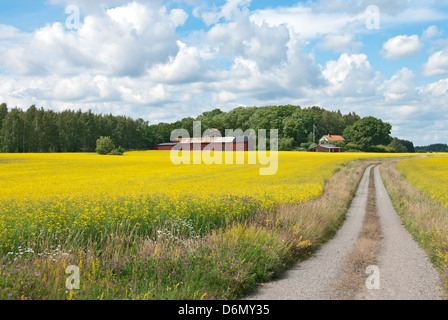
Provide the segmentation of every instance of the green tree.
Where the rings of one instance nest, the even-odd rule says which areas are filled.
[[[8,113],[8,109],[6,104],[4,103],[3,102],[0,106],[0,129],[1,131],[3,119],[5,118]]]
[[[6,116],[2,122],[2,126],[0,134],[1,138],[1,148],[3,152],[11,153],[24,152],[23,146],[24,142],[24,121],[23,110],[16,108],[14,108],[9,111]]]
[[[346,142],[344,141],[332,141],[329,143],[335,145],[333,146],[344,148],[346,144]]]
[[[101,136],[96,142],[96,152],[101,155],[105,155],[109,153],[116,148],[111,138],[109,137],[105,137]]]
[[[340,111],[336,112],[326,111],[328,110],[323,110],[320,114],[318,121],[318,123],[321,135],[326,134],[341,135],[346,126],[345,127],[345,122],[343,117]]]
[[[294,139],[292,138],[280,138],[278,142],[278,150],[281,151],[290,151],[293,149],[294,145]]]
[[[42,108],[40,111],[42,119],[42,133],[41,131],[42,138],[40,144],[40,148],[42,152],[61,152],[60,134],[58,124],[58,114],[52,110],[44,111]]]
[[[371,146],[382,145],[388,145],[392,141],[391,132],[392,126],[388,123],[386,123],[381,120],[374,117],[367,117],[357,121],[354,125],[347,127],[344,131],[343,136],[348,142],[352,142],[358,144],[361,148],[362,151],[368,151]]]
[[[405,146],[401,144],[399,139],[397,138],[393,138],[391,142],[387,147],[394,148],[397,153],[404,153],[408,152],[408,150]]]
[[[343,116],[343,118],[345,123],[345,127],[351,126],[355,124],[357,121],[361,120],[361,117],[354,112],[351,112]]]
[[[415,153],[415,148],[413,142],[407,140],[399,139],[398,138],[398,142],[405,147],[406,147],[408,153]]]

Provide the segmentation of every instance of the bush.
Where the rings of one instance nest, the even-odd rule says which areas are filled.
[[[115,145],[113,143],[111,138],[109,137],[105,137],[101,136],[96,142],[96,152],[101,155],[105,155],[110,153],[111,151],[115,149]]]
[[[313,142],[305,142],[307,143],[302,143],[301,142],[300,147],[304,149],[308,149],[312,143]]]
[[[390,144],[389,143],[388,147],[395,149],[395,152],[400,153],[407,153],[408,151],[408,150],[405,146],[401,144],[399,139],[395,138],[394,138]]]
[[[110,155],[122,155],[122,153],[118,152],[118,150],[117,149],[113,149],[112,151],[107,154]]]
[[[375,146],[371,146],[369,149],[370,152],[383,153],[394,153],[397,151],[393,148],[384,146],[385,145],[379,145]]]
[[[354,143],[350,142],[351,143],[347,143],[344,148],[344,149],[349,150],[361,150],[360,146]]]
[[[344,141],[331,141],[330,143],[337,147],[345,148],[346,144],[346,142]]]
[[[125,151],[121,146],[117,148],[112,150],[112,151],[107,154],[109,155],[123,155],[123,154]]]
[[[294,138],[280,138],[278,144],[278,150],[281,151],[291,151],[294,145]]]

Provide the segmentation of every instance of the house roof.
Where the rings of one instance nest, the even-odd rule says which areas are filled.
[[[157,146],[173,146],[177,144],[174,143],[162,143],[160,144],[155,145]]]
[[[320,146],[325,148],[332,149],[340,149],[340,147],[335,146],[331,144],[321,144]]]
[[[206,137],[202,138],[183,138],[178,140],[173,142],[184,143],[227,143],[240,142],[244,142],[248,141],[248,137]]]
[[[337,147],[331,144],[321,144],[312,148],[310,148],[310,150],[313,149],[317,149],[315,148],[322,147],[328,149],[342,149],[339,147]]]
[[[334,135],[328,134],[330,135],[326,135],[322,137],[325,138],[330,141],[345,141],[345,140],[342,136],[338,135]]]

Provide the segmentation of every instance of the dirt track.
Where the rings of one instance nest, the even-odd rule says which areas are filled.
[[[395,211],[382,181],[380,174],[379,167],[374,167],[377,208],[383,237],[380,241],[381,248],[378,255],[379,289],[368,289],[364,286],[355,294],[355,299],[393,300],[397,299],[406,300],[433,300],[440,299],[439,284],[439,275],[428,259],[426,254],[417,244],[403,226],[400,219]],[[368,189],[370,166],[365,171],[355,197],[347,214],[346,221],[333,239],[327,243],[312,257],[296,265],[277,280],[263,285],[245,299],[266,300],[330,300],[337,296],[335,289],[337,282],[343,277],[346,258],[357,239],[365,215]]]

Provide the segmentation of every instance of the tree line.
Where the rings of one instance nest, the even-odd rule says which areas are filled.
[[[279,134],[278,150],[305,150],[317,144],[322,136],[327,134],[342,135],[347,142],[333,142],[349,151],[378,152],[415,152],[413,142],[392,137],[391,133],[392,125],[374,117],[368,117],[362,118],[354,112],[343,114],[339,111],[329,111],[317,106],[304,108],[293,105],[282,105],[280,106],[248,107],[239,107],[225,113],[219,109],[205,112],[195,118],[186,118],[170,124],[164,123],[150,127],[151,135],[156,143],[169,142],[171,130],[179,128],[185,129],[192,135],[194,121],[201,121],[202,130],[217,128],[223,136],[226,129],[241,129],[245,131],[253,128],[257,133],[259,129],[277,129]]]
[[[307,147],[314,141],[318,142],[321,136],[325,134],[329,134],[341,135],[347,126],[352,125],[362,118],[355,113],[351,113],[343,115],[340,111],[328,111],[319,107],[315,107],[303,108],[299,106],[291,105],[282,105],[278,106],[248,107],[238,107],[228,112],[224,112],[219,109],[205,112],[195,118],[189,117],[169,124],[165,123],[150,126],[150,132],[156,144],[170,141],[171,130],[180,128],[187,130],[192,137],[193,133],[193,121],[201,121],[202,132],[207,129],[217,128],[224,136],[226,129],[240,129],[244,131],[252,128],[256,133],[260,129],[267,130],[268,135],[271,129],[277,129],[279,136],[279,150],[289,150],[302,147]],[[313,132],[314,124],[317,130]],[[315,132],[316,136],[312,136]]]
[[[69,110],[58,112],[50,110],[38,109],[33,105],[25,111],[18,108],[13,108],[9,111],[6,104],[0,104],[0,151],[12,153],[69,152],[94,152],[96,148],[96,141],[101,136],[110,136],[116,145],[128,150],[137,149],[135,150],[147,149],[152,145],[148,135],[148,123],[141,119],[134,120],[128,117],[120,116],[94,114],[92,111],[85,112]]]
[[[441,152],[448,152],[448,145],[446,144],[430,144],[432,145],[425,146],[421,146],[415,147],[416,152],[420,153],[424,153]]]
[[[349,149],[364,151],[380,151],[415,152],[412,142],[390,137],[391,125],[373,117],[362,118],[354,112],[343,114],[339,111],[329,111],[317,106],[303,108],[299,106],[289,105],[254,107],[239,107],[227,112],[216,109],[205,112],[196,117],[190,117],[171,123],[150,124],[140,118],[136,120],[123,116],[95,114],[90,110],[86,112],[70,110],[58,112],[50,110],[38,109],[34,104],[25,111],[18,108],[8,109],[7,104],[0,104],[0,151],[12,153],[17,152],[95,152],[96,142],[101,136],[110,137],[115,145],[128,150],[149,150],[153,145],[170,141],[171,132],[176,129],[186,129],[193,137],[193,122],[201,121],[202,130],[216,128],[225,136],[225,129],[240,129],[244,131],[252,128],[256,133],[260,129],[277,129],[279,136],[279,150],[305,150],[315,143],[325,134],[342,135],[347,139]]]

